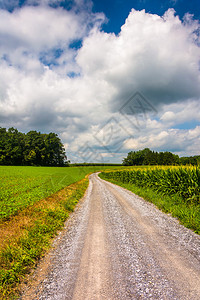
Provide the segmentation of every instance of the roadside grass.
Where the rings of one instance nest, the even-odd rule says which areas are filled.
[[[74,209],[79,200],[83,197],[88,185],[88,175],[85,178],[78,182],[72,184],[61,190],[53,195],[39,201],[25,208],[16,215],[5,221],[0,221],[0,283],[0,299],[17,299],[20,292],[20,284],[36,265],[39,260],[51,246],[52,239],[56,234],[63,227],[65,222],[69,215]]]
[[[126,189],[131,191],[136,194],[148,201],[154,204],[161,210],[166,213],[170,214],[174,217],[178,219],[181,224],[188,228],[193,230],[195,233],[200,234],[200,204],[188,202],[184,200],[179,196],[175,194],[173,195],[164,195],[163,193],[159,192],[147,187],[143,187],[137,186],[132,183],[123,183],[120,181],[105,177],[105,174],[99,173],[99,177],[110,182],[120,186]]]

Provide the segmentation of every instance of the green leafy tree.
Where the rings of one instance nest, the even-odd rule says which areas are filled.
[[[128,153],[127,157],[123,159],[123,165],[129,166],[138,165],[176,165],[180,164],[179,156],[171,153],[172,152],[160,152],[160,153],[152,151],[148,148],[145,148],[145,149],[137,151],[132,151]]]
[[[0,164],[5,164],[6,162],[6,147],[7,137],[7,133],[6,128],[0,128]]]
[[[180,163],[183,165],[195,165],[193,166],[198,165],[200,165],[200,154],[199,156],[197,155],[198,156],[185,157],[181,157],[180,159]]]
[[[64,147],[60,139],[57,134],[53,133],[46,134],[42,134],[36,131],[31,131],[26,134],[20,132],[14,128],[9,128],[7,131],[6,128],[0,128],[0,165],[30,165],[53,166],[60,166],[69,165],[69,160],[68,162],[66,156]]]
[[[9,128],[6,135],[5,152],[5,156],[6,160],[5,163],[9,165],[21,165],[21,163],[23,160],[23,151],[25,143],[24,140],[24,134],[20,132],[16,129],[12,127],[13,128]]]
[[[64,147],[59,138],[57,134],[53,133],[49,133],[45,138],[46,152],[45,158],[46,160],[46,164],[49,165],[55,166],[58,165],[64,165],[67,159]]]

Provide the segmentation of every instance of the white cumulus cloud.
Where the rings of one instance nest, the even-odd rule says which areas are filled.
[[[163,17],[140,11],[132,10],[129,15],[119,34],[107,33],[101,30],[101,25],[105,18],[104,14],[92,14],[91,7],[86,11],[72,9],[68,11],[59,7],[49,7],[50,1],[44,1],[42,5],[32,6],[32,2],[27,6],[15,9],[11,12],[1,9],[0,14],[0,125],[5,127],[14,126],[23,131],[34,129],[44,131],[58,132],[69,149],[77,150],[86,140],[107,156],[105,151],[95,138],[96,133],[113,115],[135,137],[131,139],[125,130],[119,134],[124,146],[119,150],[125,152],[131,148],[152,147],[156,149],[176,150],[180,152],[189,149],[188,140],[197,146],[199,137],[198,127],[184,131],[172,127],[193,118],[199,122],[200,76],[199,66],[200,50],[196,33],[199,25],[188,14],[182,22],[174,13],[172,9],[168,10]],[[141,123],[142,128],[139,132],[119,111],[129,97],[137,91],[141,92],[148,101],[158,112],[157,117],[148,115]],[[84,1],[77,1],[78,6],[83,7]],[[113,141],[111,141],[110,153],[113,149]],[[92,2],[88,2],[88,8]]]

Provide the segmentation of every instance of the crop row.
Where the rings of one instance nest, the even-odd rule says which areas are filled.
[[[176,168],[170,167],[168,168],[153,168],[130,170],[117,171],[107,172],[102,172],[102,178],[111,179],[115,181],[119,181],[123,183],[128,183],[133,184],[137,186],[150,188],[162,193],[168,195],[176,194],[186,201],[191,203],[200,204],[200,167],[190,167],[184,168],[180,167]]]

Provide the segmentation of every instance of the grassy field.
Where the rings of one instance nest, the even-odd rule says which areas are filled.
[[[147,200],[155,204],[159,208],[175,217],[179,219],[182,224],[200,234],[200,167],[169,167],[165,166],[163,167],[138,167],[127,170],[114,171],[104,172],[100,174],[101,178],[112,182],[132,191]]]
[[[105,167],[70,167],[66,168],[52,167],[26,167],[4,166],[0,166],[0,219],[5,219],[10,217],[26,207],[33,204],[39,200],[57,192],[65,187],[82,179],[89,173],[98,171],[107,168]]]
[[[87,188],[88,184],[87,174],[107,169],[108,167],[97,166],[85,167],[69,167],[65,168],[47,167],[18,167],[0,166],[0,299],[14,299],[19,296],[20,284],[50,247],[52,239],[63,226],[65,221],[78,202],[83,196]],[[117,167],[109,167],[109,169],[114,169]]]

